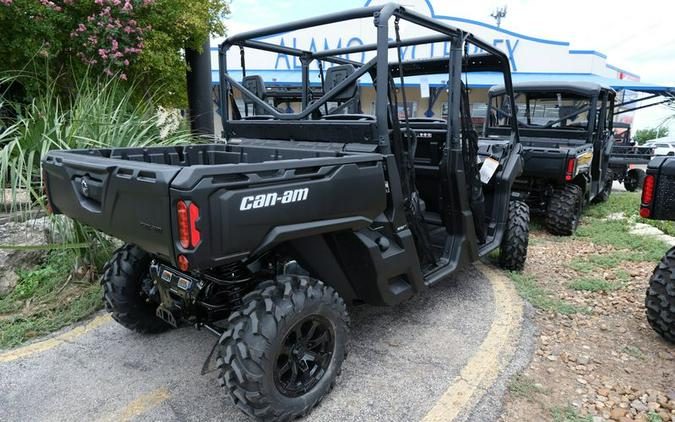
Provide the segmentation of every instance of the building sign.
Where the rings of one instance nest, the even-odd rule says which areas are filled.
[[[417,12],[425,14],[448,24],[470,32],[504,52],[508,56],[513,73],[555,73],[592,74],[612,78],[639,80],[639,77],[607,64],[605,55],[594,51],[584,50],[571,50],[568,42],[549,40],[516,33],[490,24],[460,17],[446,16],[435,11],[434,3],[442,6],[440,0],[408,0],[406,5]],[[372,18],[352,20],[349,24],[340,23],[321,26],[320,35],[315,28],[290,32],[275,36],[264,38],[265,42],[312,51],[319,51],[375,43],[375,32]],[[278,71],[298,71],[301,67],[299,58],[283,54],[279,54],[246,49],[246,65],[248,69]],[[421,46],[402,47],[403,60],[409,60],[449,56],[449,43],[443,42]],[[400,32],[403,38],[424,36],[431,33],[426,29],[402,20]],[[228,68],[234,70],[240,68],[240,60],[238,52],[232,51],[228,54]],[[364,62],[373,56],[373,52],[351,54],[350,59]],[[367,1],[366,6],[386,3],[386,0]],[[470,52],[476,53],[480,50],[475,46],[470,48]],[[393,40],[395,35],[391,27],[389,37]],[[213,60],[215,66],[218,60]]]

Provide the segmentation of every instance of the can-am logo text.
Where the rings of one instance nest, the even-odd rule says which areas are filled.
[[[278,194],[275,192],[253,196],[249,196],[243,197],[240,206],[240,210],[244,211],[248,210],[274,206],[280,204],[285,204],[304,201],[308,198],[308,188],[303,188],[301,189],[296,189],[284,191],[283,193]]]

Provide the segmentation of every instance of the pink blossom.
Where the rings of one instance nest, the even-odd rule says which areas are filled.
[[[122,73],[121,75],[120,73],[120,79],[126,81],[127,79],[127,78],[126,74]]]

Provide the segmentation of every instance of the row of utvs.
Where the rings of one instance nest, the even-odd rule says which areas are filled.
[[[342,12],[229,37],[220,47],[220,105],[224,142],[173,147],[125,148],[53,151],[43,158],[44,181],[51,209],[126,241],[105,267],[102,279],[105,306],[119,324],[142,333],[157,333],[185,324],[208,328],[219,337],[209,360],[219,369],[219,380],[237,407],[254,417],[266,420],[288,420],[308,413],[332,389],[345,357],[349,323],[348,304],[396,305],[423,291],[471,263],[498,249],[500,265],[509,270],[521,270],[526,260],[530,211],[543,214],[548,230],[557,235],[573,234],[585,204],[606,200],[611,190],[612,111],[615,92],[594,84],[523,85],[513,89],[507,55],[473,35],[394,4]],[[245,68],[243,49],[295,56],[302,65],[301,112],[283,114],[265,100],[264,81],[254,74],[237,81],[227,70],[227,54],[240,54]],[[370,19],[375,33],[375,43],[316,52],[268,43],[264,37],[353,20]],[[448,119],[416,118],[400,114],[405,78],[442,74],[446,83]],[[671,274],[675,253],[671,250],[655,273],[647,301],[649,321],[663,336],[673,341],[674,288]],[[491,89],[485,130],[481,137],[472,124],[465,77],[473,72],[500,72],[505,85]],[[352,105],[362,77],[375,86],[374,115],[345,112],[345,105]],[[401,48],[446,42],[449,56],[439,59],[401,61]],[[649,215],[659,218],[673,217],[672,195],[651,195],[643,206],[666,207]],[[427,27],[429,36],[401,39],[402,22]],[[559,102],[558,115],[538,117],[530,108],[539,102]],[[310,88],[310,67],[321,63],[321,89]],[[234,92],[247,103],[244,111]]]

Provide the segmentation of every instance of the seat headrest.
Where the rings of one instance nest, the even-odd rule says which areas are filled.
[[[262,76],[258,75],[251,75],[243,78],[242,85],[250,91],[260,99],[265,100],[266,96],[266,88]],[[253,102],[244,96],[244,100],[246,104],[250,104]]]
[[[327,92],[335,87],[355,72],[355,66],[348,64],[331,67],[326,70],[324,81],[324,91]],[[357,82],[356,80],[335,95],[331,100],[334,101],[344,102],[356,97],[358,91],[357,88]]]

